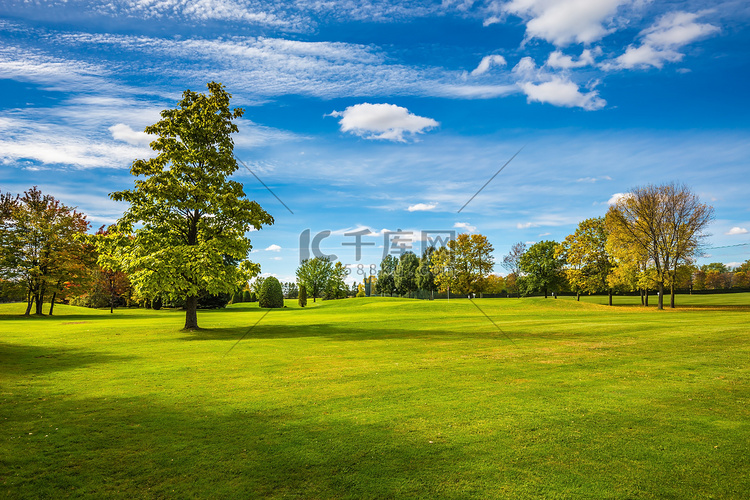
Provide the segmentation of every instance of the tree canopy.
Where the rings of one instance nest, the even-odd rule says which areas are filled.
[[[476,293],[481,292],[484,284],[485,277],[492,272],[494,265],[493,248],[486,236],[479,234],[460,234],[446,245],[435,252],[432,257],[432,264],[431,269],[435,275],[435,281],[441,290],[450,290],[462,294]]]
[[[212,294],[233,292],[260,269],[245,259],[252,246],[245,233],[273,223],[273,218],[255,202],[247,199],[241,183],[228,179],[238,168],[233,152],[232,134],[239,130],[234,121],[244,114],[241,108],[229,109],[230,95],[220,83],[209,82],[207,95],[186,90],[176,108],[162,111],[160,121],[146,128],[145,132],[155,137],[150,147],[158,154],[150,159],[139,159],[133,162],[131,173],[137,177],[134,189],[112,193],[113,200],[129,202],[129,207],[113,229],[111,236],[102,240],[100,262],[105,267],[120,268],[127,272],[136,291],[144,297],[185,298],[185,329],[197,328],[197,297],[202,290]]]
[[[546,299],[548,292],[558,290],[564,283],[564,277],[563,270],[564,260],[561,255],[556,254],[557,243],[549,240],[544,240],[533,245],[523,254],[520,260],[520,269],[523,274],[522,281],[522,285],[526,293],[530,293],[534,291],[543,291]]]

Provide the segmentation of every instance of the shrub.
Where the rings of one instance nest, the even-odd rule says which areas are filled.
[[[366,297],[364,290],[360,290],[356,295],[356,297]]]
[[[298,303],[301,307],[305,307],[307,304],[307,294],[305,285],[302,284],[299,286]]]
[[[282,289],[280,282],[274,277],[268,277],[263,283],[259,292],[258,300],[260,308],[280,308],[284,307],[284,301]]]

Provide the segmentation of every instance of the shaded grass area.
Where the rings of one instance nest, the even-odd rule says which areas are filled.
[[[272,311],[250,330],[264,312],[253,303],[199,313],[200,332],[180,332],[185,317],[180,311],[152,310],[99,311],[59,306],[55,318],[21,319],[22,305],[0,305],[0,498],[88,497],[275,498],[745,498],[750,490],[750,367],[750,294],[735,295],[679,297],[677,310],[660,312],[627,304],[612,308],[595,303],[597,299],[487,299],[426,302],[402,299],[351,299],[313,304],[303,310],[289,300],[287,309]]]

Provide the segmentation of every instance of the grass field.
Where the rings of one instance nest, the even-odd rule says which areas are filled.
[[[635,307],[637,298],[615,297],[616,307],[601,305],[607,297],[575,299],[491,299],[436,301],[397,299],[350,299],[275,310],[267,314],[255,304],[237,304],[224,310],[199,312],[202,332],[179,332],[185,316],[181,311],[118,310],[114,313],[58,305],[55,317],[21,318],[22,304],[0,305],[0,498],[107,498],[691,498],[749,498],[750,490],[750,294],[729,295],[678,297],[678,310]]]

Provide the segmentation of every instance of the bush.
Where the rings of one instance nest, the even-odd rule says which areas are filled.
[[[299,286],[298,303],[301,307],[305,307],[307,304],[307,294],[305,285],[302,284]]]
[[[366,297],[364,290],[360,290],[356,295],[356,297]]]
[[[263,283],[259,292],[258,300],[260,308],[280,308],[284,307],[284,301],[282,289],[280,282],[274,277],[268,277]]]

